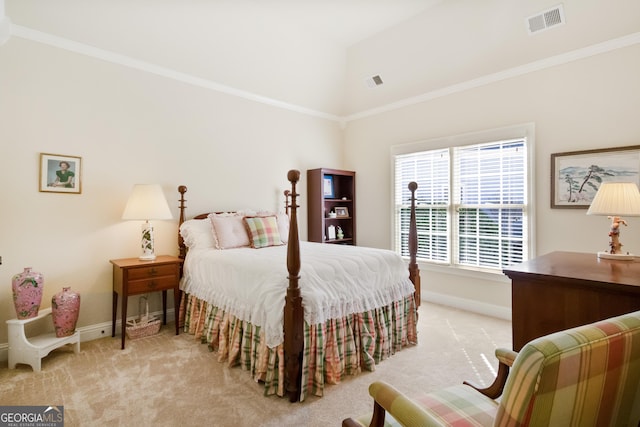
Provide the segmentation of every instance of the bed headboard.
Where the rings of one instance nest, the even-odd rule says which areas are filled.
[[[180,216],[179,214],[178,235],[179,256],[182,260],[186,258],[187,248],[184,242],[184,240],[180,232],[180,227],[186,220],[185,212],[186,208],[186,200],[184,196],[187,191],[187,187],[181,184],[178,188],[178,192],[180,193],[179,206]],[[291,205],[290,201],[291,197],[291,190],[288,189],[284,191],[284,197],[285,211],[286,215],[290,216],[290,211]],[[207,219],[210,213],[220,214],[229,212],[214,211],[212,212],[203,213],[195,215],[192,219],[202,220]]]

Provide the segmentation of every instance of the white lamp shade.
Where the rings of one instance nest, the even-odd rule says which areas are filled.
[[[163,220],[172,219],[172,215],[161,187],[160,185],[150,184],[135,184],[123,212],[122,219],[127,220]]]
[[[620,216],[640,216],[640,192],[636,184],[631,182],[606,182],[601,184],[587,212],[587,215]]]

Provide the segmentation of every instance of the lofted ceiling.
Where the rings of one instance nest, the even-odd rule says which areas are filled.
[[[426,10],[443,0],[55,0],[5,0],[5,12],[12,24],[102,49],[261,96],[332,114],[341,113],[347,47]]]
[[[636,0],[616,0],[615,7],[602,0],[218,0],[4,0],[6,16],[12,21],[11,38],[20,38],[65,47],[59,40],[81,43],[86,49],[76,49],[109,60],[104,52],[164,70],[166,76],[174,72],[198,82],[209,82],[202,86],[268,101],[338,119],[428,93],[436,93],[440,90],[560,55],[640,32],[640,3]],[[558,4],[563,4],[567,24],[536,36],[528,36],[525,23],[526,17]],[[385,84],[373,89],[364,84],[367,78],[379,74]]]

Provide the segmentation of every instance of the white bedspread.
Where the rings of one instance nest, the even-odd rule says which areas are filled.
[[[303,300],[305,319],[309,324],[317,324],[332,319],[385,306],[414,292],[414,287],[409,278],[407,264],[393,251],[361,247],[300,242],[301,268],[299,284]],[[208,249],[193,249],[188,252],[184,266],[184,276],[181,283],[182,290],[227,311],[240,319],[249,321],[264,328],[267,346],[274,347],[283,341],[283,312],[288,284],[286,262],[286,245],[259,249],[243,248],[222,250]]]

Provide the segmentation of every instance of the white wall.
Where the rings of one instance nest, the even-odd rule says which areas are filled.
[[[194,215],[203,211],[248,208],[278,209],[283,205],[283,191],[288,187],[287,170],[340,166],[342,135],[338,123],[230,96],[13,36],[0,50],[0,155],[3,165],[3,183],[0,187],[0,284],[0,325],[15,316],[11,294],[11,277],[29,265],[45,275],[45,292],[42,307],[50,307],[51,296],[67,285],[81,293],[82,302],[78,327],[111,322],[112,281],[109,259],[139,256],[139,224],[120,220],[131,187],[137,183],[157,183],[162,185],[176,220],[155,222],[157,254],[177,254],[178,185],[187,185],[187,215]],[[39,153],[51,153],[83,157],[82,195],[38,192]],[[306,239],[306,210],[304,202],[299,216],[301,237]],[[159,308],[160,293],[152,297],[152,310]],[[0,328],[0,344],[7,341],[6,328]],[[137,314],[137,303],[132,299],[130,314]],[[306,188],[305,173],[298,188]]]
[[[535,180],[536,232],[537,254],[544,254],[556,250],[594,252],[607,249],[609,222],[605,217],[585,216],[585,210],[550,209],[550,154],[558,152],[635,145],[640,144],[640,121],[637,113],[640,109],[640,44],[623,48],[497,82],[348,122],[345,134],[347,167],[358,171],[358,212],[375,212],[375,215],[360,215],[358,225],[359,245],[391,248],[390,217],[391,194],[390,149],[393,145],[444,137],[531,122],[535,123]],[[425,298],[457,304],[468,308],[474,305],[498,315],[507,314],[510,306],[510,285],[503,277],[487,280],[467,275],[449,274],[441,269],[430,271],[427,265],[422,265],[422,285]],[[626,249],[640,254],[640,219],[628,218],[630,226],[622,232]]]

